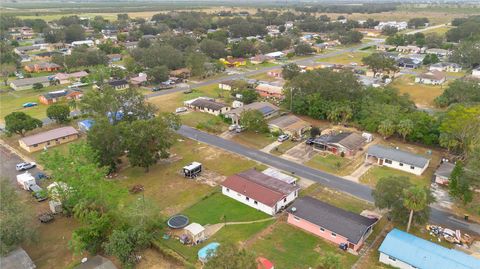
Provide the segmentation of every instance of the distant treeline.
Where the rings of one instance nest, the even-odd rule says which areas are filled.
[[[398,3],[377,3],[375,4],[349,5],[322,5],[308,6],[310,7],[304,6],[298,6],[294,9],[299,12],[310,12],[333,13],[377,13],[382,12],[393,11],[397,9]]]

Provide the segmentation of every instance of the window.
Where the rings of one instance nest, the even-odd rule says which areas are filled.
[[[300,218],[299,218],[295,216],[293,217],[296,221],[300,221]]]
[[[245,197],[247,202],[248,200],[249,202],[249,197]]]
[[[388,164],[392,164],[392,160],[385,159],[384,162]]]
[[[416,168],[414,166],[410,166],[410,169],[414,170]]]
[[[320,226],[320,231],[323,232],[325,231],[325,229],[321,227]]]
[[[285,204],[287,200],[285,197],[283,201]]]
[[[403,166],[403,163],[399,163],[399,166]]]
[[[228,193],[230,191],[227,187],[226,190]]]
[[[389,259],[393,261],[396,261],[396,259],[390,256],[388,256]]]
[[[333,233],[332,231],[331,235],[332,237],[336,237],[336,233]]]
[[[33,147],[37,147],[38,145],[39,144],[34,144]]]
[[[254,204],[257,205],[259,203],[256,201],[254,201]]]

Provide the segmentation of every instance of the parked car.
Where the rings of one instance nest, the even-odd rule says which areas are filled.
[[[161,89],[158,87],[153,87],[152,90],[152,92],[160,91]]]
[[[313,145],[315,138],[309,137],[311,138],[309,138],[304,142],[308,145]]]
[[[192,89],[188,89],[183,92],[185,94],[189,94],[193,92]]]
[[[229,126],[229,131],[235,131],[239,126],[237,124],[233,124]]]
[[[41,187],[36,184],[33,184],[29,186],[31,193],[32,191],[32,197],[33,195],[38,202],[39,202],[43,201],[47,199],[47,194]]]
[[[37,180],[46,179],[50,179],[50,176],[47,175],[41,172],[37,172],[39,173],[35,174],[35,179]]]
[[[280,135],[277,140],[279,142],[283,142],[289,139],[290,137],[289,135],[285,134],[281,135]]]
[[[16,166],[16,171],[23,171],[28,170],[32,168],[36,167],[36,163],[34,162],[25,162],[21,163],[18,163]]]
[[[33,102],[26,102],[28,103],[24,103],[22,106],[25,108],[33,107],[38,105],[37,103]]]
[[[175,112],[178,113],[182,113],[187,112],[187,108],[185,107],[180,107],[176,109]]]
[[[235,130],[236,133],[240,133],[244,131],[245,129],[245,127],[243,126],[237,126],[237,128]]]

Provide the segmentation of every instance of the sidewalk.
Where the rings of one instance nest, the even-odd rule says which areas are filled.
[[[366,163],[364,163],[352,173],[350,175],[342,177],[350,181],[359,182],[360,177],[368,171],[372,166],[372,164],[364,162]]]
[[[270,153],[270,151],[282,144],[282,142],[274,141],[274,142],[268,145],[261,149],[259,150],[266,153]]]

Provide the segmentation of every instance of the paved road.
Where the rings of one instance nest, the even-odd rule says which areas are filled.
[[[420,29],[411,31],[405,34],[409,35],[418,33],[423,32],[434,29],[439,28],[450,25],[450,23],[446,23],[448,24],[443,24],[435,25]]]
[[[310,57],[289,61],[286,63],[295,63],[299,65],[312,66],[310,65],[320,64],[315,60],[336,56],[348,52],[353,52],[365,47],[379,44],[385,41],[382,39],[371,39],[370,38],[371,42],[366,43],[347,48],[334,51],[323,54],[315,55]],[[241,79],[250,76],[267,72],[273,70],[279,69],[281,66],[270,66],[242,73],[230,75],[215,79],[208,80],[197,83],[190,85],[192,89],[219,83],[223,81]],[[158,91],[145,95],[149,98],[160,96],[183,91],[187,89],[187,86],[181,86],[171,89]]]
[[[371,188],[365,185],[350,181],[334,175],[296,163],[261,151],[248,148],[231,141],[223,139],[217,136],[209,134],[187,126],[182,126],[177,132],[183,136],[244,156],[248,158],[276,168],[319,183],[325,186],[339,190],[367,201],[373,203],[373,198],[371,194]],[[480,225],[473,223],[464,221],[447,212],[433,207],[431,211],[430,222],[454,229],[460,229],[468,233],[480,235]]]

